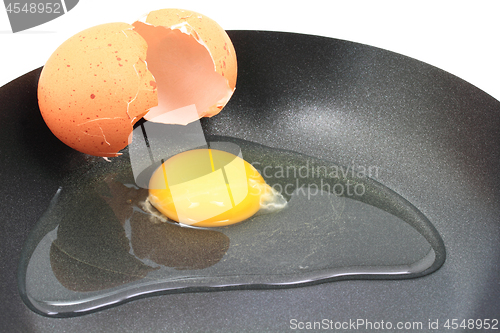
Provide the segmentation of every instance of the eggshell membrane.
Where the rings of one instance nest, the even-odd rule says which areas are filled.
[[[235,49],[229,37],[224,29],[216,22],[208,17],[196,12],[182,9],[160,9],[149,13],[146,18],[146,23],[158,26],[162,26],[174,28],[180,28],[180,23],[185,23],[191,27],[196,34],[195,36],[201,40],[208,49],[213,59],[214,64],[216,68],[216,72],[223,76],[227,79],[230,89],[234,91],[237,79],[237,61]]]
[[[60,140],[76,150],[91,155],[109,157],[117,156],[119,151],[129,145],[129,136],[133,129],[133,124],[143,116],[150,108],[158,104],[155,79],[148,70],[145,62],[147,49],[147,44],[141,36],[133,30],[133,26],[125,23],[108,23],[84,30],[65,41],[50,57],[44,67],[40,76],[38,88],[38,95],[40,111],[48,127]]]
[[[191,104],[196,104],[197,112],[197,117],[186,114],[179,118],[166,122],[173,123],[186,124],[202,117],[210,117],[219,113],[229,100],[235,90],[237,75],[237,63],[236,54],[232,43],[225,30],[213,20],[196,12],[180,9],[161,9],[148,13],[143,23],[139,21],[133,24],[138,32],[146,39],[150,50],[147,60],[148,66],[157,79],[159,90],[159,105],[148,113],[144,119],[158,121],[160,115]],[[186,37],[179,36],[177,41],[169,40],[161,29],[148,29],[147,25],[159,28],[163,27],[173,32],[181,32],[197,41],[201,45],[189,45]],[[170,78],[183,76],[184,85],[180,86]],[[216,73],[222,76],[223,81],[212,73],[208,67],[209,61]],[[156,46],[156,50],[164,49],[164,53],[151,50],[156,43],[162,46]],[[201,46],[205,47],[209,54],[204,54]],[[175,69],[182,69],[185,73],[175,72]],[[164,79],[160,79],[159,75],[162,70]],[[168,52],[168,48],[174,50],[179,52]],[[186,41],[181,41],[182,37]]]
[[[140,22],[134,22],[135,31],[145,38],[148,45],[148,49],[146,61],[149,69],[155,77],[158,89],[158,106],[154,107],[146,114],[145,119],[164,123],[185,125],[202,117],[217,114],[227,102],[234,91],[229,88],[227,80],[223,76],[216,72],[212,58],[208,49],[191,34],[185,30],[173,29],[161,26],[155,26]],[[187,106],[195,107],[186,109]],[[193,112],[185,112],[189,110]]]

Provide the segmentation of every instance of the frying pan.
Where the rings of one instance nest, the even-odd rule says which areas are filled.
[[[440,268],[430,274],[412,279],[369,280],[351,279],[283,289],[241,290],[168,294],[139,299],[101,311],[73,318],[48,318],[31,311],[22,301],[18,293],[17,270],[23,246],[36,223],[47,209],[62,180],[88,161],[88,157],[71,150],[52,136],[44,124],[37,107],[36,88],[40,69],[36,69],[2,87],[0,93],[2,202],[1,207],[1,319],[4,330],[29,332],[86,331],[240,331],[289,331],[298,322],[319,322],[325,319],[337,322],[362,320],[374,323],[421,322],[425,331],[436,320],[442,326],[449,319],[499,319],[500,307],[499,263],[500,255],[499,186],[500,146],[500,103],[474,86],[444,71],[407,57],[365,45],[323,37],[288,33],[249,31],[229,31],[238,56],[239,73],[236,93],[221,114],[201,122],[206,137],[227,137],[336,162],[340,165],[376,165],[379,171],[376,180],[411,203],[430,220],[446,247],[446,260]]]

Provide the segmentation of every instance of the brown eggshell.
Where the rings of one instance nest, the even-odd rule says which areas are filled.
[[[40,111],[48,127],[62,141],[78,151],[95,156],[114,157],[131,142],[134,124],[142,117],[159,122],[184,125],[203,117],[216,115],[227,104],[235,89],[237,73],[236,54],[227,33],[214,21],[196,12],[176,9],[165,9],[149,13],[144,21],[137,21],[132,25],[124,23],[109,23],[90,28],[79,33],[64,42],[51,56],[42,70],[38,87],[38,96]]]
[[[216,72],[227,78],[230,89],[234,90],[236,85],[237,73],[237,61],[235,49],[229,37],[224,29],[216,22],[208,17],[193,11],[181,9],[173,9],[163,9],[152,11],[147,15],[146,22],[153,25],[169,27],[174,28],[184,21],[194,30],[210,51],[213,60],[216,67]]]
[[[135,122],[141,118],[151,107],[157,104],[156,82],[143,60],[146,58],[147,45],[144,39],[127,23],[109,23],[90,28],[75,35],[63,43],[51,56],[42,70],[38,87],[38,95],[40,111],[50,130],[64,143],[81,152],[91,155],[109,157],[116,156],[118,151],[126,147]]]

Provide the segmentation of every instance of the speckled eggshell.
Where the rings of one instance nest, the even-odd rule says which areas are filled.
[[[194,11],[179,9],[173,9],[169,8],[152,11],[147,15],[145,22],[156,26],[163,26],[173,28],[183,22],[186,22],[189,26],[193,28],[208,49],[213,59],[216,72],[223,76],[227,79],[230,89],[234,90],[236,85],[237,75],[237,61],[235,49],[229,37],[224,29],[216,22],[208,17]]]
[[[93,27],[76,34],[63,43],[51,56],[43,68],[38,84],[38,96],[40,111],[48,127],[59,139],[69,146],[81,152],[95,156],[112,157],[129,144],[129,137],[133,129],[133,124],[143,116],[149,109],[157,104],[156,82],[145,63],[147,48],[145,40],[127,23],[110,23]]]

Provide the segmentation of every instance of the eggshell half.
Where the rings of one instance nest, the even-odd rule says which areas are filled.
[[[232,42],[223,28],[215,21],[197,12],[181,9],[162,9],[148,13],[143,20],[138,21],[133,24],[136,29],[147,41],[149,48],[147,62],[150,69],[154,74],[158,83],[159,105],[151,110],[144,118],[157,121],[162,118],[165,123],[186,124],[202,117],[210,117],[219,113],[229,100],[234,92],[237,78],[237,62],[236,55]],[[175,111],[193,104],[197,110],[196,115],[186,114],[182,117]],[[183,80],[171,80],[181,76]],[[192,43],[193,39],[199,43]]]
[[[109,23],[87,29],[67,40],[53,53],[45,65],[40,76],[38,87],[38,97],[40,110],[45,121],[52,132],[63,142],[81,152],[91,155],[109,157],[116,156],[119,151],[128,145],[129,135],[133,129],[133,124],[138,120],[153,106],[157,105],[157,96],[155,79],[145,64],[147,45],[144,39],[133,30],[133,26],[125,23]]]
[[[228,80],[228,84],[231,90],[235,89],[237,78],[237,61],[235,49],[226,31],[215,21],[199,13],[188,10],[180,9],[160,9],[149,13],[145,22],[154,25],[181,29],[184,23],[193,29],[197,36],[207,47],[212,57],[217,72],[223,76]]]

